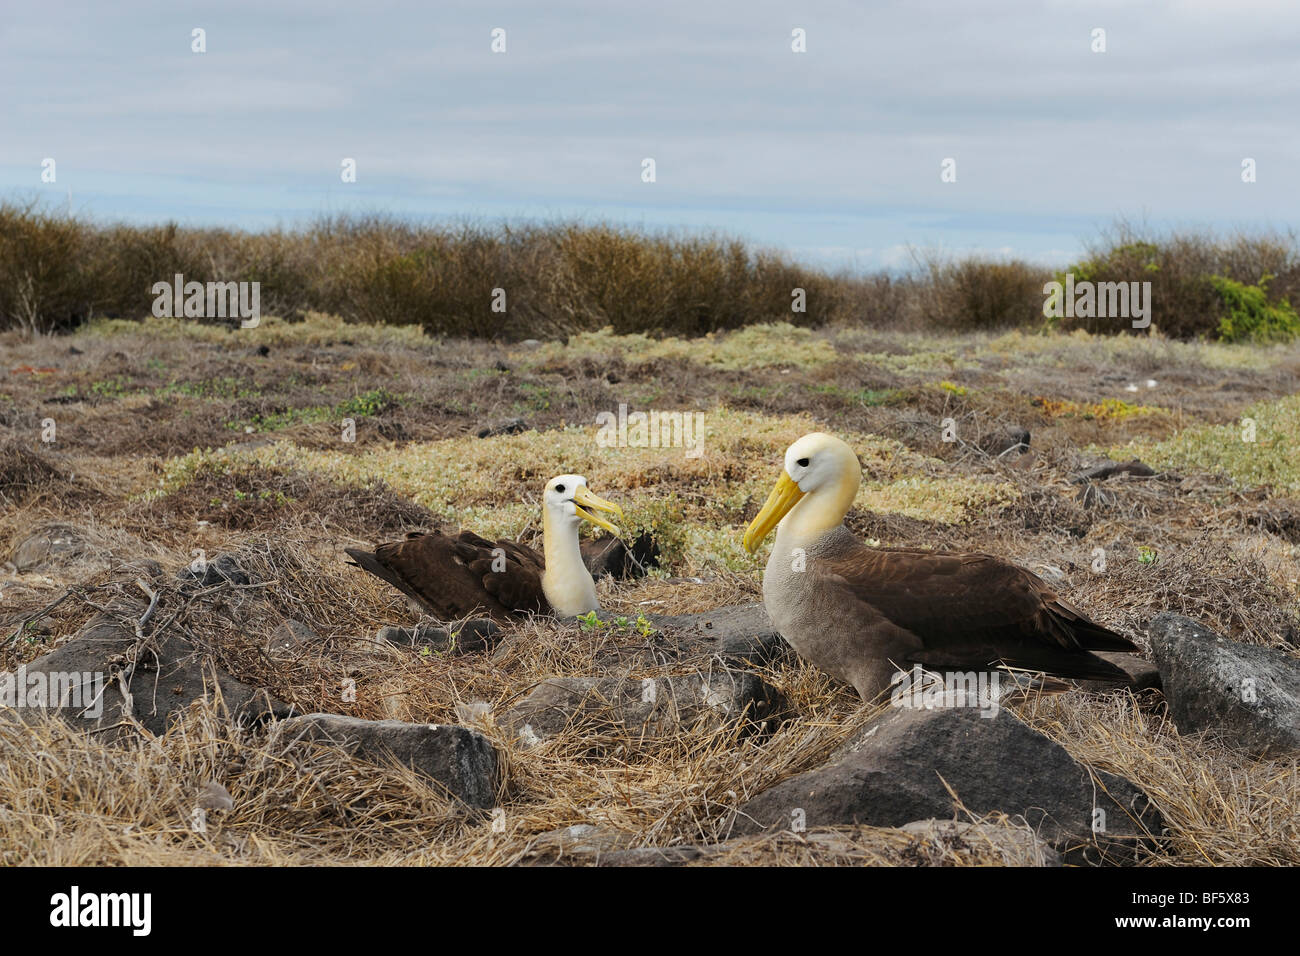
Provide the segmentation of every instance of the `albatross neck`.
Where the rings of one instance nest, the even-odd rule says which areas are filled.
[[[543,590],[556,613],[561,616],[585,613],[597,607],[594,583],[582,559],[576,523],[558,519],[547,509],[543,519],[543,545],[545,564],[543,576]]]
[[[808,492],[791,510],[779,524],[777,535],[782,549],[810,544],[827,532],[841,525],[857,494],[861,481],[861,474],[854,460],[852,468],[842,472],[836,481]]]

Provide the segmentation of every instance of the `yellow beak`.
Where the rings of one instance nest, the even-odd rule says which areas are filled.
[[[620,534],[618,527],[584,509],[590,508],[624,517],[622,509],[618,505],[601,498],[590,491],[583,485],[577,485],[574,492],[575,511],[578,516],[616,535]]]
[[[753,553],[772,530],[805,494],[787,473],[783,470],[776,484],[759,513],[747,528],[743,540],[743,545],[748,552]]]

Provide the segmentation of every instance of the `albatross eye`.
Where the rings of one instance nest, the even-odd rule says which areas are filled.
[[[565,486],[562,484],[556,486],[555,491],[561,494],[565,492]]]
[[[799,459],[796,463],[801,467],[808,467],[810,459],[806,457]]]

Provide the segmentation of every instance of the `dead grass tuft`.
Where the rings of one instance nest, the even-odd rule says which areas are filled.
[[[197,706],[166,736],[111,748],[50,723],[18,732],[0,723],[0,858],[4,863],[505,864],[525,861],[544,834],[579,823],[597,827],[621,847],[663,848],[725,840],[734,809],[759,790],[817,765],[877,713],[816,669],[791,658],[761,670],[790,703],[790,719],[765,737],[701,725],[652,739],[602,727],[596,753],[579,725],[534,750],[518,747],[498,722],[508,708],[546,678],[601,674],[616,660],[632,678],[678,674],[695,666],[664,659],[639,632],[538,619],[512,629],[495,653],[441,654],[376,642],[378,627],[418,621],[400,594],[345,563],[342,551],[437,522],[526,538],[536,535],[539,483],[559,471],[584,470],[598,491],[625,505],[632,526],[652,526],[671,543],[669,567],[648,580],[600,583],[602,604],[617,615],[686,613],[759,600],[762,561],[740,551],[738,534],[771,488],[785,445],[808,430],[835,431],[860,451],[867,475],[849,525],[886,545],[981,549],[1033,567],[1099,620],[1137,636],[1156,611],[1179,610],[1240,641],[1293,647],[1300,600],[1300,556],[1285,524],[1259,518],[1280,488],[1242,479],[1286,463],[1297,347],[1246,348],[1150,338],[976,333],[944,336],[861,329],[797,330],[775,325],[693,341],[651,338],[630,330],[572,335],[568,349],[433,339],[411,329],[376,329],[316,316],[237,333],[177,323],[109,323],[58,341],[6,339],[15,361],[55,372],[10,374],[0,394],[0,547],[7,554],[31,532],[68,525],[85,543],[29,573],[0,573],[0,668],[10,669],[70,640],[94,613],[153,567],[159,619],[181,628],[235,676],[305,710],[434,723],[461,722],[460,705],[487,704],[482,728],[504,754],[503,827],[458,812],[420,778],[230,724],[217,707]],[[1157,798],[1172,835],[1152,865],[1296,863],[1295,774],[1281,762],[1253,762],[1213,740],[1179,735],[1163,721],[1158,699],[1070,693],[1019,708],[1086,763],[1127,775]],[[740,841],[698,863],[984,864],[997,862],[983,845],[919,845],[896,830],[852,829]],[[706,415],[705,451],[599,447],[593,417],[625,401],[634,409],[698,410]],[[1153,460],[1162,476],[1072,485],[1071,475],[1129,439],[1202,450],[1205,456]],[[184,590],[174,578],[197,554],[232,553],[256,584]],[[333,410],[380,387],[400,400],[359,419],[356,444],[339,443]],[[232,792],[235,809],[210,812],[204,834],[190,824],[197,792],[214,780]],[[1034,433],[1026,456],[990,457],[980,441],[1008,424]],[[1109,398],[1168,411],[1085,417],[1048,411],[1099,408]],[[32,427],[53,408],[60,424],[57,450],[34,447]],[[521,416],[530,428],[478,440],[480,426]],[[1239,416],[1257,404],[1260,443],[1239,442]],[[241,423],[288,423],[248,441]],[[954,417],[960,441],[942,442],[939,422]],[[1108,558],[1104,574],[1091,570],[1097,547]]]

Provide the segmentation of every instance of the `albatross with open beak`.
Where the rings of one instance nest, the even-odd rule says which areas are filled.
[[[543,497],[543,554],[517,542],[504,539],[492,542],[466,530],[453,537],[438,532],[409,534],[405,540],[378,546],[373,553],[346,548],[354,563],[402,591],[422,610],[445,621],[483,613],[500,620],[521,617],[530,613],[552,613],[560,617],[580,614],[599,609],[594,581],[584,562],[577,529],[585,519],[617,536],[619,529],[598,513],[623,516],[621,508],[591,492],[583,475],[559,475],[547,483]]]
[[[867,702],[888,688],[895,672],[919,665],[931,671],[973,671],[1003,665],[1065,678],[1129,682],[1128,674],[1091,651],[1137,652],[1135,644],[1084,616],[1034,573],[989,554],[868,547],[842,524],[862,481],[858,458],[846,442],[825,433],[812,433],[797,440],[786,452],[783,471],[767,501],[744,534],[743,544],[752,554],[775,527],[776,537],[763,579],[764,604],[774,626],[801,656],[852,685]]]

